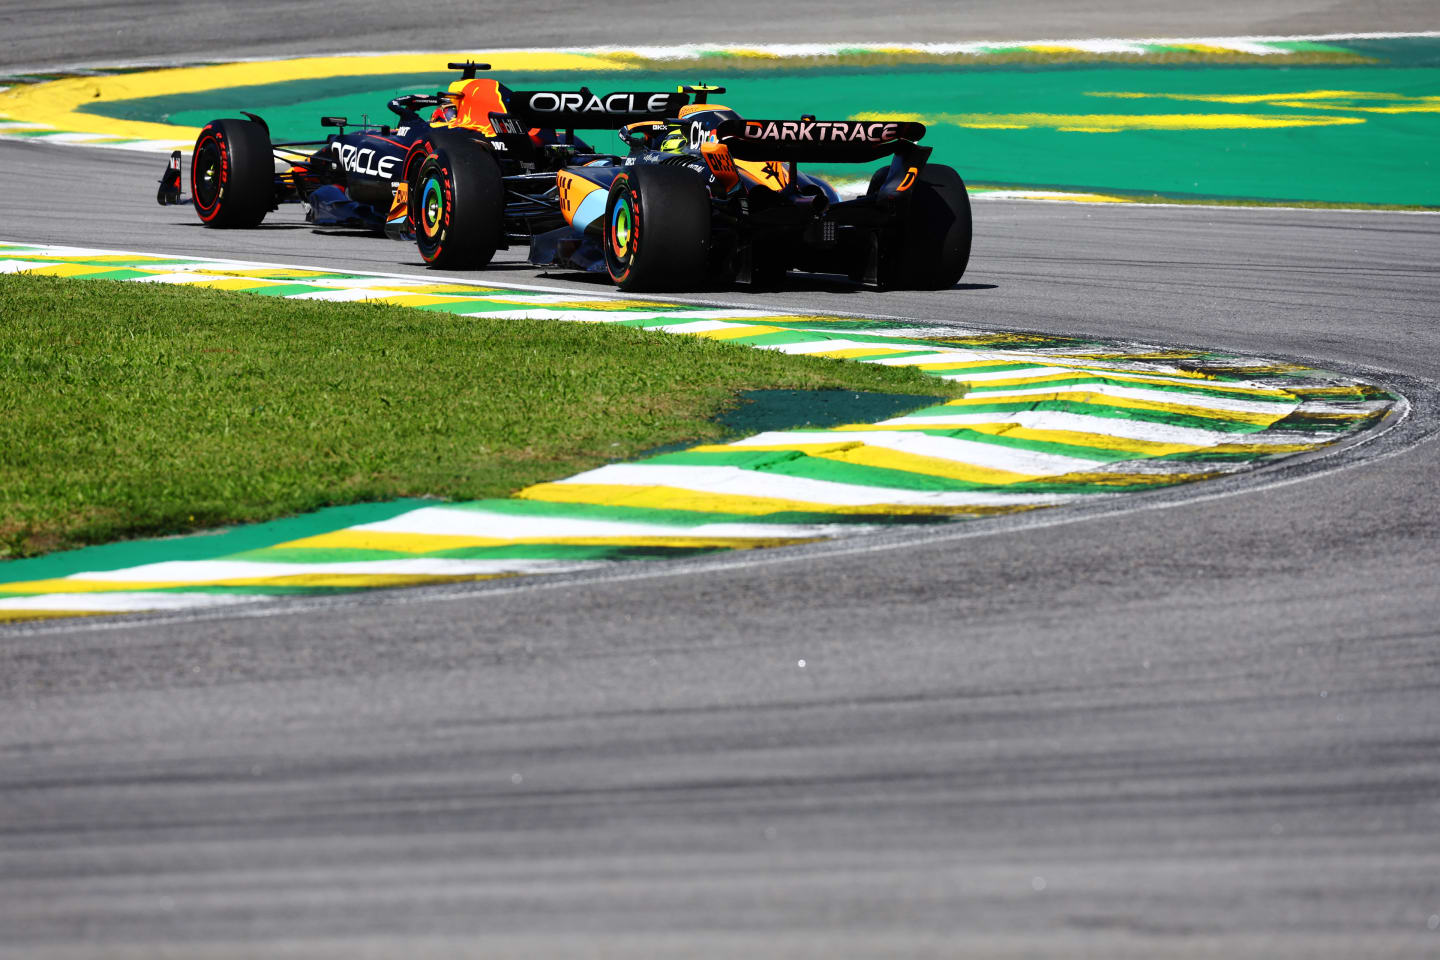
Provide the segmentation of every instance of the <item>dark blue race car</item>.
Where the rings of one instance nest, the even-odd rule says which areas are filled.
[[[566,166],[598,159],[591,147],[575,135],[575,128],[611,128],[674,114],[688,102],[683,94],[634,91],[598,95],[585,88],[565,91],[515,91],[494,79],[476,77],[487,64],[451,64],[462,76],[443,92],[396,97],[387,104],[397,120],[392,124],[351,123],[344,117],[322,117],[321,126],[336,130],[322,140],[275,142],[264,119],[253,114],[210,121],[199,133],[192,156],[189,196],[182,196],[181,153],[173,153],[156,197],[161,204],[191,203],[204,225],[221,228],[251,228],[284,203],[302,203],[306,221],[318,227],[370,230],[412,240],[420,226],[420,246],[428,261],[442,265],[482,266],[499,249],[564,225],[557,196],[555,173]],[[466,167],[479,167],[487,183],[498,177],[498,186],[483,197],[483,223],[426,233],[424,184],[435,182],[433,175],[421,179],[428,160],[432,167],[447,153],[466,157]],[[466,185],[449,183],[452,192]]]
[[[529,223],[531,263],[607,273],[624,290],[679,290],[737,281],[758,286],[776,285],[791,270],[842,275],[881,288],[946,289],[963,276],[971,249],[971,215],[966,187],[955,169],[930,162],[931,148],[919,145],[925,126],[906,120],[750,119],[707,99],[724,88],[681,87],[679,93],[697,98],[665,116],[634,120],[618,131],[629,149],[625,155],[578,155],[551,174],[560,218]],[[479,266],[487,261],[501,216],[499,198],[512,194],[481,145],[454,141],[437,146],[414,179],[409,221],[426,261],[449,267]],[[888,161],[871,173],[864,194],[843,199],[828,182],[799,169],[799,163],[857,164]],[[481,236],[477,257],[466,243]]]

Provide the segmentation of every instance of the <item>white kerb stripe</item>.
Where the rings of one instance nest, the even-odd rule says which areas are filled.
[[[1298,398],[1288,402],[1274,401],[1245,400],[1165,391],[1146,390],[1142,387],[1120,386],[1109,384],[1081,384],[1068,387],[1040,385],[993,391],[973,392],[966,395],[965,400],[981,402],[1019,397],[1063,397],[1076,394],[1097,394],[1119,398],[1165,403],[1181,406],[1200,407],[1222,411],[1248,412],[1283,416],[1299,405]]]
[[[409,291],[365,289],[331,289],[291,295],[286,299],[307,300],[314,300],[330,302],[356,302],[375,299],[381,297],[409,294]],[[303,279],[291,282],[306,283]]]
[[[880,422],[882,426],[929,425],[935,427],[961,427],[980,424],[1015,424],[1030,429],[1074,432],[1093,435],[1099,439],[1110,437],[1164,443],[1171,443],[1204,447],[1224,443],[1258,443],[1253,434],[1209,430],[1136,420],[1054,411],[1022,410],[1002,413],[976,413],[952,415],[921,415],[895,418]]]
[[[1084,470],[1110,462],[1109,458],[1102,459],[1041,452],[978,440],[886,431],[845,430],[817,432],[795,431],[764,433],[731,443],[730,447],[769,446],[839,446],[857,443],[925,457],[1030,475],[1058,475]]]
[[[931,349],[920,345],[862,341],[839,338],[831,338],[822,340],[770,345],[763,348],[791,355],[803,355],[844,350],[861,349],[883,351],[900,350],[907,351]],[[919,363],[937,362],[950,357],[953,352],[936,349],[924,357],[916,357],[890,361],[897,364],[906,359]],[[885,363],[885,359],[879,359],[872,362]],[[958,359],[966,355],[953,354]]]
[[[607,465],[555,483],[560,484],[587,484],[647,487],[654,486],[674,487],[697,492],[760,498],[771,498],[840,506],[867,506],[898,505],[948,507],[1061,504],[1075,498],[1067,495],[995,493],[979,491],[923,491],[864,486],[727,467],[631,464]]]
[[[10,259],[0,260],[0,274],[11,274],[28,272],[43,268],[62,266],[61,263],[46,261],[34,261]]]
[[[347,528],[352,532],[406,533],[425,535],[445,535],[505,539],[549,539],[603,537],[728,538],[754,539],[832,537],[873,530],[870,526],[839,524],[818,524],[706,523],[692,526],[545,516],[534,516],[441,507],[424,507],[383,521]]]
[[[647,328],[653,331],[681,334],[696,334],[721,330],[734,329],[744,329],[754,325],[714,320],[682,320],[682,321],[661,326]]]
[[[0,610],[63,612],[136,612],[150,610],[170,611],[235,605],[273,599],[265,596],[229,594],[107,591],[100,593],[62,593],[0,598]]]
[[[1070,375],[1081,377],[1114,377],[1128,384],[1138,380],[1148,383],[1213,389],[1216,396],[1243,396],[1247,391],[1273,393],[1277,387],[1250,381],[1215,381],[1175,376],[1142,370],[1090,369],[1080,367],[1040,366],[1000,371],[972,372],[967,370],[945,371],[928,371],[932,374],[943,374],[945,379],[960,382],[982,383],[997,380]]]
[[[378,561],[323,563],[297,563],[224,560],[188,561],[171,561],[141,565],[120,570],[76,573],[64,578],[75,580],[125,582],[178,582],[199,584],[223,580],[268,578],[307,575],[341,575],[364,576],[384,575],[459,576],[517,573],[557,572],[594,567],[602,563],[529,559],[473,560],[435,558],[416,558]]]

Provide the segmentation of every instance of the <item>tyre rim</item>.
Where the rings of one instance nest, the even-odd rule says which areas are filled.
[[[611,225],[612,245],[615,255],[620,258],[624,258],[628,252],[632,235],[633,215],[628,197],[624,197],[614,206]]]
[[[203,207],[211,207],[215,202],[220,189],[221,169],[219,152],[213,140],[207,140],[202,146],[196,159],[197,172],[193,189],[197,203]]]
[[[438,180],[432,177],[426,181],[422,189],[422,206],[421,211],[423,228],[426,235],[432,237],[438,233],[440,228],[444,206],[442,187]]]

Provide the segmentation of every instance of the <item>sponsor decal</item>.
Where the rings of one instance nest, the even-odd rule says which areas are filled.
[[[718,181],[727,193],[738,184],[739,176],[733,160],[727,147],[718,143],[706,143],[700,148],[701,154],[712,172],[711,183]]]
[[[736,172],[728,151],[722,148],[704,151],[703,155],[711,170],[720,175],[732,175]]]
[[[694,121],[689,124],[689,142],[692,149],[700,150],[703,144],[717,142],[718,138],[714,131],[705,129],[701,121]]]
[[[748,140],[773,140],[803,142],[852,142],[881,143],[897,139],[900,135],[900,122],[834,121],[773,121],[747,120],[744,129],[744,138]]]
[[[373,148],[361,147],[337,142],[332,144],[332,149],[346,171],[353,174],[358,174],[394,179],[394,168],[399,162],[399,158],[392,156],[380,157]]]
[[[640,113],[652,114],[666,112],[676,95],[664,93],[619,92],[601,96],[583,88],[579,91],[561,92],[543,91],[524,93],[529,111],[537,113],[596,113],[610,115],[624,115]]]
[[[572,201],[573,182],[577,179],[575,175],[562,170],[557,176],[557,187],[561,210],[567,221],[572,219],[574,208]]]
[[[514,119],[499,114],[491,113],[492,124],[497,133],[522,136],[527,133],[526,127]]]

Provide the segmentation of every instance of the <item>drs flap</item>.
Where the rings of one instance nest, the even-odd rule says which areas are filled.
[[[673,118],[689,100],[687,94],[646,91],[622,91],[606,94],[597,94],[583,87],[576,91],[513,91],[509,98],[512,111],[528,119],[533,126],[553,128],[618,129],[628,124],[647,120]]]
[[[886,119],[829,121],[806,118],[799,120],[769,120],[743,119],[737,117],[724,122],[716,130],[716,135],[737,159],[764,160],[771,159],[801,162],[868,162],[905,150],[924,136],[926,129],[923,123]]]

